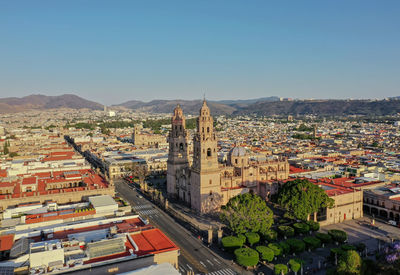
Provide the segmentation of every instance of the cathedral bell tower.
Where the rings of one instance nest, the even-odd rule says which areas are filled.
[[[191,206],[201,213],[211,212],[219,208],[222,199],[220,195],[221,190],[220,185],[220,177],[218,165],[217,146],[217,141],[213,125],[213,119],[210,114],[210,110],[205,100],[204,99],[197,122],[197,130],[193,139],[193,161],[191,169],[191,183],[192,187]]]
[[[171,121],[171,130],[168,137],[169,147],[169,151],[167,165],[167,192],[170,197],[174,198],[178,198],[190,204],[190,193],[189,170],[188,153],[187,132],[185,128],[185,118],[181,108],[178,104],[174,111]]]

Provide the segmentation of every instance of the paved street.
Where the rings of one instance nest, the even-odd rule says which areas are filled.
[[[196,274],[227,275],[233,275],[238,274],[226,261],[213,253],[188,231],[178,224],[169,216],[149,201],[140,195],[136,190],[136,189],[121,181],[117,181],[115,186],[118,193],[131,204],[133,209],[141,216],[149,219],[150,223],[161,229],[168,237],[180,247],[179,266],[179,270],[181,274],[186,274],[187,272],[192,270]]]

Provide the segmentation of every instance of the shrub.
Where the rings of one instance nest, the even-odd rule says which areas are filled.
[[[282,254],[282,249],[278,243],[270,243],[269,245],[268,243],[268,248],[272,249],[274,253],[275,256],[278,256]]]
[[[248,243],[249,243],[250,246],[252,246],[260,241],[260,237],[258,233],[250,232],[246,232],[248,233],[245,233],[246,238]]]
[[[262,260],[270,262],[274,259],[274,251],[272,249],[265,246],[257,246],[256,249],[259,253]]]
[[[302,264],[301,260],[295,259],[290,259],[289,262],[290,268],[293,272],[297,273],[301,268],[301,262]]]
[[[295,230],[297,233],[306,234],[310,229],[310,228],[307,224],[303,223],[295,223],[293,226]]]
[[[277,222],[280,224],[284,224],[289,223],[289,220],[285,219],[281,219]]]
[[[279,243],[280,248],[281,246],[282,254],[286,254],[290,253],[290,246],[285,242],[283,241]]]
[[[329,230],[328,233],[332,238],[333,240],[338,242],[340,243],[344,243],[347,239],[347,233],[345,231],[333,229],[331,230]]]
[[[318,231],[320,228],[320,224],[317,222],[310,220],[311,221],[307,221],[306,224],[309,226],[310,230],[314,231]]]
[[[305,249],[305,244],[302,240],[296,239],[289,239],[286,241],[290,248],[291,252],[294,253],[300,253],[304,251]]]
[[[347,244],[343,244],[342,246],[341,244],[341,248],[343,251],[356,250],[356,247],[352,245]]]
[[[249,248],[245,247],[247,248],[239,248],[234,251],[234,253],[236,257],[236,262],[240,265],[247,267],[250,266],[254,266],[258,263],[259,259],[259,255],[257,251],[253,249]]]
[[[331,242],[332,240],[332,239],[331,235],[323,233],[316,233],[315,237],[316,236],[319,240],[320,238],[321,242],[326,244]]]
[[[305,243],[307,247],[308,248],[313,250],[320,247],[321,246],[321,242],[318,238],[314,237],[307,237],[303,238],[303,240]]]
[[[289,226],[284,226],[282,225],[278,227],[279,233],[283,236],[290,237],[294,236],[294,230],[293,228]]]
[[[263,232],[259,232],[262,234],[263,238],[269,242],[276,241],[278,236],[277,232],[271,229],[265,231]]]
[[[288,272],[288,267],[286,265],[282,264],[276,264],[274,267],[274,274],[276,275],[287,274]]]
[[[243,243],[238,237],[232,236],[226,236],[221,239],[222,246],[227,250],[229,251],[233,251],[238,248],[242,247]]]

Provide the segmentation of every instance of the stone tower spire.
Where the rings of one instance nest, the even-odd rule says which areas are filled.
[[[189,171],[188,152],[187,131],[185,127],[185,118],[179,103],[173,112],[171,120],[171,130],[168,137],[169,147],[169,151],[167,165],[167,192],[170,197],[180,198],[185,201],[189,202],[190,200],[189,190],[190,184],[188,177]]]
[[[193,139],[193,161],[191,169],[191,185],[192,189],[191,194],[191,203],[192,207],[201,213],[211,212],[220,207],[221,198],[219,197],[220,189],[220,178],[217,153],[217,142],[214,130],[212,117],[208,106],[206,100],[204,100],[197,121],[197,130]]]

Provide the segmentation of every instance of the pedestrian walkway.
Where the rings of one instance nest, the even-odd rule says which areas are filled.
[[[160,214],[158,210],[154,208],[153,207],[153,206],[149,204],[146,204],[142,205],[136,205],[132,207],[134,211],[136,211],[140,216],[153,217],[158,217]]]
[[[228,269],[217,270],[219,271],[214,271],[210,273],[207,273],[207,275],[234,275],[238,274],[231,269],[227,268]]]

